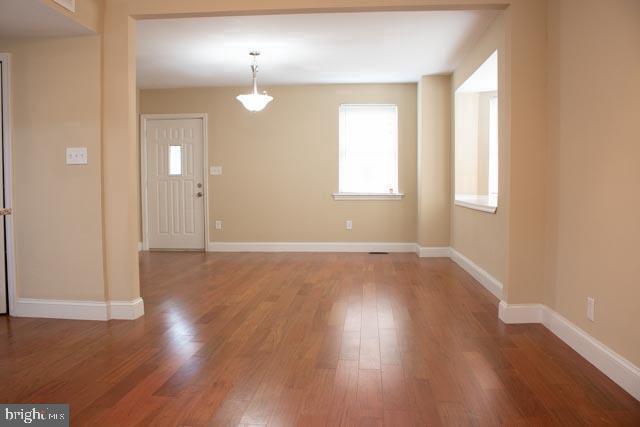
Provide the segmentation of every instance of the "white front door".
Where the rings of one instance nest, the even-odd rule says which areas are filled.
[[[149,249],[205,249],[204,183],[204,155],[203,120],[199,118],[193,119],[163,119],[146,119],[146,136],[147,206],[146,218],[148,245]]]

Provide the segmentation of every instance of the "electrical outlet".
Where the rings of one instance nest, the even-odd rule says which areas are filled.
[[[587,297],[587,317],[590,321],[594,321],[595,319],[595,299],[592,297]]]
[[[210,175],[214,176],[218,176],[222,175],[222,166],[211,166],[210,169]]]
[[[346,230],[352,230],[352,225],[353,227],[352,220],[346,220],[345,224],[346,228]]]
[[[216,220],[215,223],[215,229],[218,230],[223,230],[223,224],[222,220]]]

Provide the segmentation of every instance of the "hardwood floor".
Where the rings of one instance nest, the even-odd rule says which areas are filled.
[[[72,425],[102,426],[147,425],[187,426],[264,425],[276,426],[355,425],[640,425],[640,404],[540,325],[503,325],[497,318],[497,300],[455,264],[445,259],[418,259],[414,254],[248,254],[142,253],[141,278],[146,315],[137,321],[97,322],[0,317],[0,402],[58,402],[71,404]]]

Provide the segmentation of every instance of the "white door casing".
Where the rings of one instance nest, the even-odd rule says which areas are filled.
[[[0,296],[0,314],[4,314],[7,313],[7,292],[6,274],[5,251],[5,242],[4,217],[0,216]],[[0,163],[0,199],[1,207],[4,208],[4,181],[3,176],[4,168],[1,161]],[[4,62],[0,62],[0,93],[4,94],[3,76],[4,68],[6,64]],[[4,106],[0,106],[0,124],[4,123]],[[4,126],[0,126],[0,134],[2,134],[2,141],[4,141]]]
[[[206,230],[205,221],[207,187],[204,174],[206,155],[206,115],[142,115],[142,136],[143,220],[144,249],[172,249],[201,250],[205,249]]]
[[[0,141],[2,152],[0,164],[0,206],[5,213],[10,213],[12,208],[12,164],[10,92],[10,53],[0,53],[0,132],[1,136]],[[9,214],[0,216],[0,313],[14,313],[15,297],[16,293],[13,236],[13,216]]]

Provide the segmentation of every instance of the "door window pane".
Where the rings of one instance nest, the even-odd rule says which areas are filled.
[[[169,154],[168,158],[169,162],[169,176],[177,176],[182,175],[182,147],[179,145],[169,145]]]

